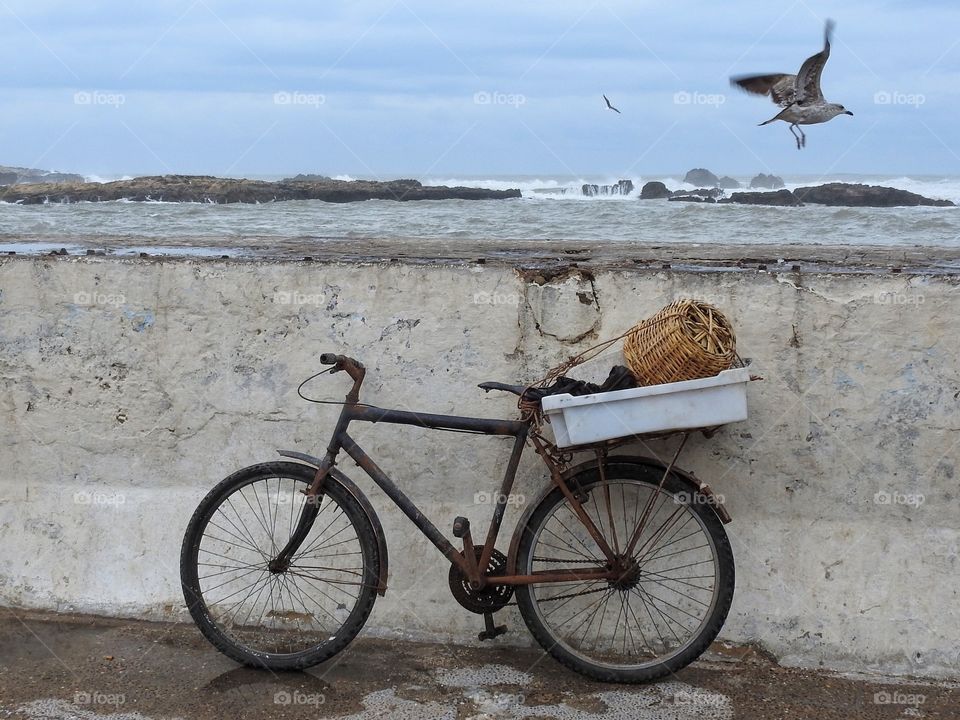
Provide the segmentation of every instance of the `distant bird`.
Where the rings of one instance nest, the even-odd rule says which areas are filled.
[[[731,83],[751,93],[770,96],[774,103],[784,108],[775,116],[759,125],[766,125],[780,119],[791,124],[789,128],[797,143],[797,149],[805,147],[806,137],[799,125],[824,123],[841,114],[854,115],[839,104],[825,102],[820,85],[821,74],[830,54],[830,42],[834,24],[832,20],[827,20],[825,27],[824,50],[806,59],[796,76],[782,73],[731,77]],[[795,127],[799,132],[799,137],[794,131]]]
[[[619,114],[622,114],[620,110],[613,106],[610,101],[604,93],[603,97],[606,103],[607,108],[616,112]]]

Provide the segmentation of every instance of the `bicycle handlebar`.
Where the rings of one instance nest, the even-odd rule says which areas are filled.
[[[365,375],[365,368],[361,362],[355,359],[342,355],[331,353],[322,353],[320,356],[320,362],[325,365],[333,365],[331,372],[345,371],[352,378],[354,382],[353,386],[345,398],[348,403],[355,403],[359,401],[359,391]]]

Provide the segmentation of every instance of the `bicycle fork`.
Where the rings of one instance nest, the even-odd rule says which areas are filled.
[[[289,569],[291,559],[301,546],[309,534],[319,513],[323,495],[323,483],[335,461],[334,452],[328,451],[317,469],[314,479],[309,488],[302,491],[305,496],[305,502],[300,514],[296,527],[288,541],[275,558],[268,563],[268,568],[271,573],[278,574],[282,573]]]

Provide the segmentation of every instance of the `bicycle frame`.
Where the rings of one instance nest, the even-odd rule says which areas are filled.
[[[348,393],[326,453],[319,465],[314,480],[304,493],[310,498],[320,498],[323,493],[323,484],[340,451],[345,451],[386,494],[448,560],[462,571],[473,587],[480,589],[489,583],[484,573],[494,550],[524,447],[530,435],[531,424],[526,421],[453,416],[386,409],[359,403],[358,398],[364,372],[361,367],[344,367],[354,379],[353,389]],[[513,447],[496,500],[480,558],[476,557],[468,524],[463,535],[464,553],[460,552],[359,445],[347,432],[352,422],[400,424],[445,431],[461,431],[514,438]],[[607,557],[607,566],[601,569],[538,571],[528,575],[496,575],[496,585],[521,585],[566,582],[573,580],[615,580],[620,574],[618,559],[582,507],[580,501],[567,485],[558,469],[547,460],[554,481],[571,503],[576,513]],[[320,503],[313,502],[306,505],[291,539],[272,562],[272,566],[282,566],[290,560],[310,531]],[[542,456],[542,446],[535,437],[531,439]]]

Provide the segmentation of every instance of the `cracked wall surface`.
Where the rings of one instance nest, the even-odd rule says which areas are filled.
[[[728,526],[737,562],[737,593],[722,638],[759,643],[785,663],[933,675],[956,675],[960,663],[957,482],[960,388],[958,280],[942,276],[597,270],[560,273],[517,272],[505,266],[114,260],[102,258],[0,258],[0,604],[160,619],[186,619],[178,582],[179,545],[186,522],[200,498],[221,478],[246,464],[273,459],[276,447],[321,454],[337,408],[303,403],[295,393],[299,382],[320,369],[319,352],[335,351],[358,357],[369,367],[363,397],[384,406],[494,417],[515,417],[515,400],[476,389],[480,381],[531,382],[576,352],[622,331],[678,297],[697,297],[722,307],[736,324],[740,350],[765,380],[749,386],[751,417],[708,440],[697,436],[680,462],[722,495],[735,521]],[[354,437],[444,531],[460,513],[483,531],[509,450],[509,440],[373,425],[356,428]],[[474,643],[480,621],[450,598],[443,560],[349,459],[341,467],[368,493],[383,520],[392,558],[389,589],[369,620],[370,633]],[[531,499],[547,479],[530,452],[522,464],[516,494]],[[321,376],[306,388],[312,397],[338,399],[347,389],[341,376]],[[602,378],[619,357],[609,352],[579,371],[584,378]],[[502,618],[513,632],[500,641],[529,643],[522,621],[511,608]],[[643,454],[667,454],[670,443],[636,449]],[[504,528],[511,528],[523,506],[510,505]]]

